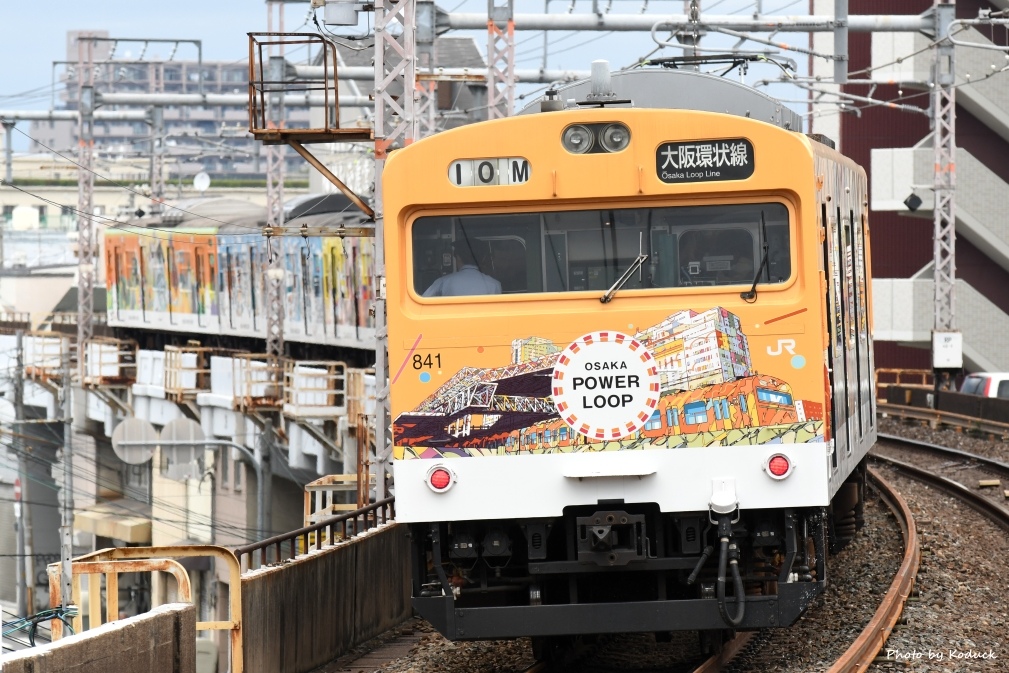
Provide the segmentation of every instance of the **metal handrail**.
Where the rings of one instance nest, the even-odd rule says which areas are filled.
[[[312,549],[318,550],[333,543],[338,528],[342,540],[346,540],[373,526],[390,521],[394,516],[394,506],[395,496],[372,503],[355,511],[328,518],[313,525],[304,527],[248,545],[234,548],[234,553],[244,569],[251,570],[255,557],[255,552],[259,552],[258,567],[294,558],[299,555],[298,544],[300,540],[305,554]],[[272,547],[275,551],[274,559],[269,560],[269,551]],[[285,543],[288,543],[288,556],[283,556]],[[248,567],[243,561],[248,555],[249,559]],[[327,541],[323,543],[323,530]],[[312,533],[316,534],[313,542]],[[352,526],[347,524],[353,520]]]

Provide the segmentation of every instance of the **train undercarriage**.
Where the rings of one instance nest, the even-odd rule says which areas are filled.
[[[716,632],[787,626],[795,621],[826,586],[825,553],[841,549],[861,527],[865,477],[864,462],[840,489],[829,507],[741,511],[719,514],[710,511],[662,513],[655,504],[603,500],[592,506],[567,507],[561,517],[518,520],[472,521],[410,524],[413,543],[413,601],[415,609],[451,640],[470,640],[532,636],[541,640],[583,634],[689,631]]]

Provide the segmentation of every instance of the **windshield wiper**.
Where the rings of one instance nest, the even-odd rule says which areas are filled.
[[[761,262],[754,277],[752,285],[749,291],[740,294],[741,299],[749,303],[755,302],[757,297],[756,287],[760,278],[768,261],[768,245],[764,213],[761,209],[760,224],[760,230],[762,242],[762,255]]]
[[[605,294],[600,297],[601,303],[608,303],[619,289],[624,285],[634,272],[638,270],[648,258],[648,254],[640,254],[630,265],[628,268]]]

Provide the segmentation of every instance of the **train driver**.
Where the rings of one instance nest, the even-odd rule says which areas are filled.
[[[476,256],[466,241],[460,241],[452,245],[456,264],[456,271],[441,277],[434,281],[423,294],[424,297],[451,296],[486,295],[499,294],[503,291],[501,283],[492,277],[481,272],[477,265]]]

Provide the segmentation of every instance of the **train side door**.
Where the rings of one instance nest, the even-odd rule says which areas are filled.
[[[848,444],[846,397],[842,383],[846,378],[845,370],[843,313],[840,254],[838,247],[838,223],[827,203],[823,202],[820,209],[821,229],[823,233],[823,264],[825,275],[825,315],[828,326],[828,336],[827,371],[830,390],[829,428],[831,437],[834,442],[834,449],[831,455],[831,470],[837,469],[841,452],[847,450]]]
[[[861,406],[865,408],[865,427],[871,430],[874,426],[875,418],[875,403],[870,382],[874,372],[874,364],[872,354],[871,323],[871,285],[869,263],[869,244],[868,225],[865,214],[857,215],[853,211],[852,216],[855,227],[858,256],[856,260],[859,298],[858,333],[859,342],[862,348],[860,355],[861,371],[866,373],[860,379],[860,387]]]
[[[111,294],[114,313],[116,319],[120,319],[120,306],[123,300],[122,293],[123,289],[122,276],[122,272],[120,260],[122,252],[121,246],[115,245],[110,248],[107,252],[107,282],[109,286],[113,291]]]
[[[138,253],[137,257],[139,277],[139,295],[141,315],[144,322],[149,322],[149,317],[147,313],[150,300],[148,296],[150,292],[150,284],[147,277],[148,269],[146,250],[144,244],[138,244]]]
[[[253,330],[259,331],[260,305],[263,295],[263,280],[266,268],[264,247],[257,243],[250,247],[249,256],[249,276],[252,322]]]
[[[175,255],[175,249],[173,243],[167,244],[167,253],[165,257],[167,268],[166,272],[167,298],[167,306],[169,317],[169,324],[175,324],[175,301],[178,294],[178,289],[179,277]]]
[[[219,261],[222,272],[222,281],[220,285],[220,294],[222,321],[224,317],[223,315],[224,304],[226,304],[227,310],[227,317],[229,329],[235,329],[233,305],[235,294],[233,275],[234,271],[233,267],[234,261],[230,246],[222,246]]]
[[[854,259],[852,223],[848,212],[843,209],[839,203],[836,211],[838,245],[841,265],[841,290],[843,340],[844,404],[847,439],[846,452],[850,453],[856,445],[861,434],[857,421],[857,392],[859,388],[858,347],[858,339],[856,331],[856,299],[854,272]]]
[[[338,249],[335,245],[329,249],[330,283],[329,289],[331,294],[330,300],[330,304],[332,308],[333,336],[338,336],[341,322],[343,297],[342,296],[342,274],[341,263],[345,258],[342,252],[342,248]]]
[[[303,319],[304,330],[305,336],[311,336],[311,322],[310,315],[314,316],[310,294],[312,286],[310,276],[310,263],[311,265],[310,251],[307,244],[303,244],[299,247],[300,257],[300,268],[302,297]]]
[[[194,250],[195,271],[193,299],[193,310],[196,315],[198,325],[202,327],[207,326],[206,314],[207,310],[205,291],[208,281],[206,263],[206,248],[198,245]]]

